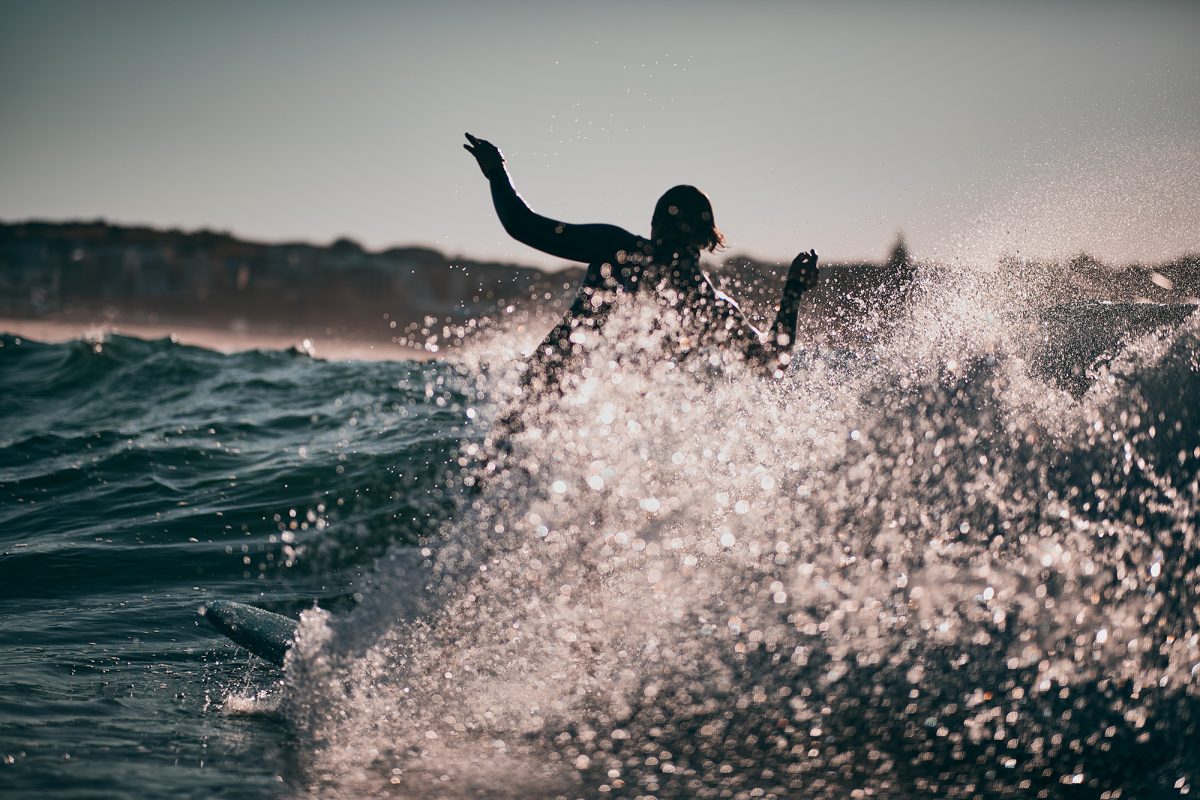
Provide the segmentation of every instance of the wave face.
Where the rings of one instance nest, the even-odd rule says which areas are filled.
[[[0,686],[0,779],[13,796],[80,796],[559,797],[1158,797],[1189,791],[1197,776],[1198,591],[1200,320],[1188,307],[1067,306],[1047,311],[976,276],[960,275],[920,289],[899,319],[807,324],[794,364],[781,379],[763,378],[708,352],[664,361],[654,323],[638,308],[623,311],[563,397],[523,407],[523,431],[497,443],[488,422],[515,400],[518,363],[506,338],[451,363],[320,362],[298,352],[220,353],[122,337],[49,346],[0,336]],[[218,597],[302,616],[283,681],[192,620],[199,604]]]
[[[563,396],[523,409],[524,428],[498,455],[476,441],[463,450],[460,503],[419,559],[381,559],[360,604],[350,614],[305,613],[289,665],[284,708],[306,745],[305,791],[324,797],[444,795],[454,797],[846,797],[1155,796],[1192,786],[1197,763],[1195,672],[1200,669],[1197,466],[1200,462],[1200,323],[1188,308],[1152,313],[1086,306],[1045,316],[969,275],[923,290],[900,320],[866,319],[825,335],[826,345],[800,354],[782,380],[765,379],[703,351],[677,363],[663,359],[648,312],[626,309]],[[510,375],[491,374],[489,397],[502,397]]]

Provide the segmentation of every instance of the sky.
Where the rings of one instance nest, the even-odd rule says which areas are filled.
[[[302,2],[0,1],[0,220],[104,218],[112,222],[227,230],[249,239],[324,242],[346,235],[371,248],[420,243],[454,254],[549,265],[555,262],[507,238],[492,212],[486,184],[460,142],[466,130],[500,145],[518,189],[536,211],[570,222],[609,222],[646,234],[654,201],[671,184],[694,183],[710,196],[731,251],[781,261],[810,246],[829,258],[880,258],[902,230],[916,255],[950,259],[1011,253],[1052,258],[1084,251],[1116,261],[1161,259],[1200,248],[1200,2],[727,2]]]

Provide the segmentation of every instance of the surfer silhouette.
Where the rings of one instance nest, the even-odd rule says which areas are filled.
[[[669,322],[677,324],[679,337],[695,344],[714,344],[739,351],[748,359],[776,372],[787,364],[795,341],[800,299],[818,278],[816,250],[799,253],[789,270],[773,326],[765,334],[752,325],[734,300],[718,290],[700,267],[700,251],[713,252],[724,244],[724,237],[715,224],[711,203],[701,191],[690,185],[674,186],[659,198],[652,217],[650,238],[640,237],[617,226],[605,224],[569,224],[534,213],[516,191],[506,169],[505,160],[496,145],[467,133],[464,148],[473,155],[489,183],[496,212],[506,231],[517,240],[549,255],[589,265],[575,300],[566,315],[531,356],[524,380],[535,391],[555,388],[573,357],[582,352],[580,331],[599,330],[621,295],[651,292],[664,307]]]

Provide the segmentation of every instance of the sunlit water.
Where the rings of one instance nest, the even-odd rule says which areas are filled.
[[[1034,301],[975,276],[944,274],[895,317],[831,329],[809,318],[793,365],[782,379],[764,378],[703,351],[675,363],[663,358],[653,323],[637,307],[620,314],[563,397],[525,408],[523,432],[493,443],[488,421],[513,398],[518,365],[504,336],[450,365],[326,363],[283,352],[229,356],[133,339],[49,347],[5,340],[0,356],[6,399],[20,383],[35,389],[6,404],[4,477],[4,632],[3,779],[29,795],[60,784],[86,796],[90,780],[110,791],[327,797],[1165,797],[1191,793],[1197,775],[1198,513],[1200,322],[1184,308],[1079,306],[1039,315]],[[219,595],[293,613],[310,604],[284,674],[254,663],[190,620],[201,600]]]

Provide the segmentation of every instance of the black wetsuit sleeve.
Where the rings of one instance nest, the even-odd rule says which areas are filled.
[[[496,212],[504,228],[513,238],[536,249],[556,257],[571,261],[594,263],[611,259],[618,251],[635,247],[637,239],[633,234],[617,226],[602,224],[572,225],[548,218],[533,212],[516,191],[505,169],[501,167],[487,173]]]

